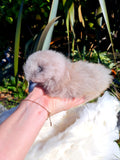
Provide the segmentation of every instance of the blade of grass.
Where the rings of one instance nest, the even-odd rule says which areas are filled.
[[[73,33],[74,38],[75,36],[74,28],[75,16],[74,3],[75,2],[73,2],[70,7],[69,12],[70,21],[71,29]]]
[[[66,23],[67,33],[68,45],[68,57],[70,57],[70,37],[69,30],[70,26],[69,28],[69,23],[70,19],[69,14],[67,14],[66,19]]]
[[[21,28],[21,24],[22,16],[23,5],[24,1],[22,1],[20,8],[18,17],[17,22],[16,30],[15,39],[14,54],[14,75],[17,79],[18,71],[18,66],[19,52],[20,37]]]
[[[82,24],[85,29],[85,22],[82,15],[81,5],[79,5],[78,10],[78,14],[79,20]]]
[[[101,14],[102,14],[102,10],[100,6],[99,7],[96,12],[96,16],[98,25],[101,27],[102,25],[102,20],[103,18]]]
[[[74,53],[75,47],[75,34],[74,27],[75,17],[75,13],[74,2],[73,2],[70,7],[69,10],[70,24],[71,30],[73,34],[72,39],[72,53]]]
[[[75,38],[74,25],[75,17],[74,4],[73,0],[67,1],[68,0],[63,0],[64,12],[65,12],[66,20],[67,35],[68,43],[68,57],[70,57],[70,50],[71,52],[70,47],[70,28],[71,26],[71,30],[73,34],[73,40]],[[74,50],[73,44],[72,46],[72,50],[74,53],[73,49]],[[74,45],[74,42],[73,43]]]
[[[106,3],[105,5],[105,0],[99,0],[99,1],[102,11],[105,21],[108,31],[111,43],[112,47],[112,50],[115,63],[116,62],[116,58],[114,50],[114,46],[111,34],[110,26],[107,12]]]
[[[52,25],[50,26],[48,31],[47,32],[46,36],[43,42],[42,50],[46,50],[49,49],[51,40],[52,39],[52,35],[54,27],[54,23],[58,18],[57,19],[55,18],[57,14],[57,12],[59,0],[53,0],[52,3],[52,5],[49,17],[48,24],[54,19],[54,22],[50,24]],[[39,49],[39,46],[38,47]]]
[[[57,17],[53,19],[51,22],[49,22],[42,33],[41,37],[40,38],[37,46],[36,51],[38,51],[38,50],[47,50],[49,48],[49,45],[50,45],[50,41],[47,41],[46,37],[48,36],[47,34],[48,34],[48,32],[51,26],[55,23],[56,20],[58,20],[60,17]],[[44,41],[46,44],[45,45],[43,49]],[[51,35],[49,35],[49,36],[52,36],[52,32]],[[46,42],[45,42],[45,39],[46,39]],[[50,38],[50,37],[49,38]],[[50,39],[49,39],[50,40]],[[46,47],[45,47],[46,46]]]

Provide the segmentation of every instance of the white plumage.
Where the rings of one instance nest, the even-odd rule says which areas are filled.
[[[99,98],[97,102],[93,103],[89,103],[81,107],[72,109],[68,111],[61,112],[51,117],[54,126],[50,127],[48,119],[36,139],[25,159],[26,160],[120,160],[120,150],[118,145],[115,140],[119,139],[119,131],[117,127],[117,114],[120,109],[120,104],[118,100],[107,92],[103,96]]]

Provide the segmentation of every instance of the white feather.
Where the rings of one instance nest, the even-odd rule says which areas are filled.
[[[81,107],[72,109],[68,111],[65,111],[51,117],[52,119],[53,125],[51,128],[47,120],[44,126],[38,135],[35,141],[25,159],[26,160],[116,160],[120,159],[120,150],[118,145],[115,140],[119,139],[119,131],[117,127],[117,114],[120,109],[120,104],[118,100],[107,92],[103,96],[99,98],[97,102],[93,103],[89,103]]]

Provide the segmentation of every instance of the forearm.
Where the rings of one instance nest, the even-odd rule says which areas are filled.
[[[13,160],[20,160],[24,159],[25,156],[35,139],[37,135],[44,123],[48,116],[48,114],[46,110],[39,106],[30,102],[22,102],[20,106],[15,113],[6,120],[0,127],[0,160],[8,160],[6,159]],[[13,151],[14,149],[14,153]]]
[[[48,113],[50,113],[50,115],[53,115],[64,110],[66,110],[72,108],[73,106],[77,106],[84,102],[84,98],[78,99],[66,99],[52,98],[44,94],[44,92],[40,89],[36,87],[27,97],[19,106],[17,110],[6,120],[0,125],[0,160],[24,160],[24,158],[29,150],[35,139],[38,133],[43,125],[45,121],[48,117]]]

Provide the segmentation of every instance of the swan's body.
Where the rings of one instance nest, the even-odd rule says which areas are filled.
[[[26,157],[25,160],[120,160],[120,149],[118,145],[115,141],[119,139],[119,130],[117,126],[117,120],[118,122],[117,115],[118,111],[120,111],[120,102],[116,98],[112,96],[107,92],[101,97],[100,97],[96,103],[89,103],[84,106],[67,111],[62,112],[55,115],[51,117],[52,119],[53,126],[51,127],[48,119],[44,125],[31,148]],[[3,121],[15,111],[17,107],[16,108],[3,112],[0,116],[0,123]]]
[[[115,140],[119,139],[119,132],[117,126],[117,113],[120,108],[120,105],[117,99],[106,92],[96,103],[89,103],[82,107],[77,108],[64,112],[62,112],[52,117],[53,126],[51,128],[47,120],[45,124],[36,139],[28,154],[24,160],[120,160],[120,151],[119,147],[115,141]]]

